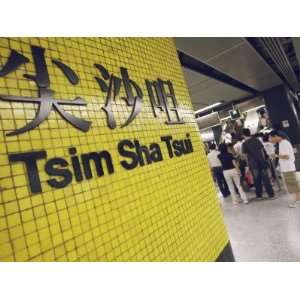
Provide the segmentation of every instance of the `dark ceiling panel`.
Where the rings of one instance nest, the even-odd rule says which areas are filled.
[[[195,38],[175,38],[177,48],[199,60],[237,80],[255,89],[260,91],[268,89],[274,86],[278,85],[282,82],[278,76],[262,58],[244,38],[203,38],[197,37]]]
[[[244,91],[225,84],[219,81],[210,78],[188,69],[183,68],[188,87],[193,83],[193,88],[189,88],[189,90],[194,108],[196,110],[200,109],[208,105],[221,101],[225,103],[229,101],[245,97],[251,94]],[[203,79],[206,78],[206,80]]]
[[[210,60],[209,64],[215,68],[223,72],[256,89],[261,91],[272,87],[280,84],[281,80],[273,71],[255,52],[246,42],[241,44],[227,52],[221,55]]]
[[[218,80],[233,87],[238,88],[245,91],[249,93],[255,94],[259,92],[258,91],[249,86],[248,86],[232,77],[214,68],[183,52],[179,51],[178,52],[179,58],[182,65],[184,67],[199,73],[207,76],[216,80]]]
[[[179,37],[175,39],[177,49],[181,50],[186,53],[190,55],[200,59],[205,62],[211,58],[218,55],[223,52],[231,48],[236,46],[241,43],[243,43],[243,39],[238,37],[237,38],[225,37],[226,38],[218,37],[219,38],[213,37]]]

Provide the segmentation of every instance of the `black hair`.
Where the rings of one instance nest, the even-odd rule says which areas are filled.
[[[263,137],[263,141],[266,142],[270,141],[269,140],[269,135],[267,134],[266,133]]]
[[[248,128],[243,128],[242,132],[244,133],[242,134],[248,137],[252,136],[251,135],[250,129]]]
[[[215,150],[216,148],[216,144],[212,143],[209,147],[210,150]]]
[[[219,145],[219,150],[221,154],[227,154],[228,153],[228,149],[226,144],[224,143],[223,143]]]

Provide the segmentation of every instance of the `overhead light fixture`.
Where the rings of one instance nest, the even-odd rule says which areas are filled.
[[[195,111],[195,114],[203,112],[209,110],[222,104],[222,102],[218,102],[216,103],[215,103],[211,105],[205,107],[199,110]]]
[[[223,121],[228,119],[232,117],[228,116],[223,118],[219,119],[222,121]]]
[[[257,109],[265,107],[265,105],[261,105],[253,108],[247,109],[249,110],[244,111],[245,113],[253,110],[257,110]]]

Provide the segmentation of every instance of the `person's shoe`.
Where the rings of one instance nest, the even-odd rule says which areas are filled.
[[[255,201],[260,201],[265,199],[261,196],[260,197],[256,196],[256,197],[252,199]]]
[[[233,201],[233,205],[236,206],[240,203],[237,201]]]
[[[290,208],[295,208],[300,207],[300,200],[296,200],[296,201],[290,204],[289,205]]]
[[[271,196],[269,196],[268,199],[273,200],[277,199],[277,196],[275,195]]]
[[[243,202],[244,204],[248,204],[250,202],[248,200],[244,200]]]

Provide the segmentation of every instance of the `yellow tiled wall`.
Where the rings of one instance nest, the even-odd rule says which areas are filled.
[[[79,96],[87,102],[87,106],[63,106],[68,112],[92,122],[89,132],[82,132],[67,122],[53,109],[48,118],[35,129],[19,135],[7,136],[9,132],[21,127],[33,119],[37,111],[37,104],[0,101],[0,261],[214,261],[227,243],[228,238],[198,131],[193,115],[191,102],[173,41],[169,38],[0,38],[0,71],[5,64],[12,48],[29,58],[30,62],[21,65],[17,70],[0,78],[0,95],[37,97],[37,87],[33,82],[23,77],[23,73],[34,74],[35,70],[30,45],[40,46],[44,48],[54,98],[71,100]],[[115,170],[113,174],[72,183],[64,188],[56,189],[49,186],[46,182],[49,178],[44,169],[45,160],[38,160],[43,192],[32,194],[29,186],[24,163],[10,163],[7,155],[12,153],[45,150],[49,158],[61,157],[70,160],[69,147],[76,147],[78,154],[96,151],[106,150],[111,153]],[[127,67],[130,78],[142,88],[144,95],[142,110],[133,122],[124,128],[119,127],[128,117],[130,110],[123,99],[117,98],[114,104],[114,112],[117,122],[117,128],[111,130],[107,125],[106,116],[102,108],[106,97],[94,78],[100,74],[94,66],[95,62],[104,65],[109,72],[119,76],[121,67]],[[145,79],[155,80],[159,78],[172,81],[185,124],[166,125],[166,114],[162,112],[155,118],[146,92]],[[155,142],[161,146],[164,160],[130,170],[125,170],[120,163],[121,158],[116,145],[123,139],[138,139],[143,146]],[[175,139],[184,139],[189,132],[195,152],[178,157],[169,158],[166,147],[160,140],[160,136],[171,135]],[[59,59],[74,70],[80,79],[79,85],[71,85],[61,71],[52,63],[51,59]]]

